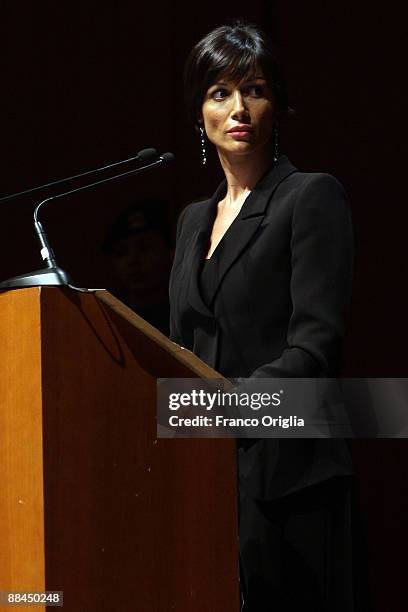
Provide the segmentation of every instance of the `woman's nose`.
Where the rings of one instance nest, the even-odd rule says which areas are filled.
[[[246,114],[248,113],[248,109],[247,109],[244,97],[241,91],[237,90],[234,92],[233,99],[233,116]]]

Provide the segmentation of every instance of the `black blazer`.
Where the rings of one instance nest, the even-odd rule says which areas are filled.
[[[204,303],[199,287],[200,265],[208,250],[209,240],[219,201],[226,193],[225,179],[209,200],[192,203],[183,210],[178,221],[176,250],[170,280],[170,338],[190,350],[226,377],[331,377],[337,374],[351,290],[353,241],[350,213],[346,195],[340,183],[328,174],[299,172],[284,155],[258,182],[246,199],[240,211],[212,255],[217,277],[210,303]],[[242,485],[256,498],[273,499],[332,476],[350,473],[351,467],[346,444],[342,440],[266,439],[239,445],[239,473]]]

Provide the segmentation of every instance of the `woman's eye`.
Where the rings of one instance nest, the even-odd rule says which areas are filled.
[[[219,100],[225,98],[228,94],[227,90],[223,88],[216,89],[218,90],[213,91],[211,95],[212,95],[213,99]]]
[[[255,85],[248,87],[248,90],[249,94],[255,97],[259,97],[262,96],[263,92],[263,88],[262,85]]]

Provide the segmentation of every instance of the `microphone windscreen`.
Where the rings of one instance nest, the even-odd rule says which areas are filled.
[[[169,163],[173,162],[175,158],[174,154],[170,152],[167,152],[160,156],[160,159],[165,163]]]
[[[146,148],[148,149],[144,149],[138,153],[139,162],[146,163],[152,162],[159,157],[157,150],[153,148]]]

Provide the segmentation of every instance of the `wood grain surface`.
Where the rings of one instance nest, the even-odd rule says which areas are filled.
[[[0,463],[1,475],[0,498],[0,591],[43,591],[45,586],[44,563],[43,467],[42,444],[42,405],[40,319],[40,289],[34,288],[21,291],[0,292],[0,341],[1,353],[0,376]],[[18,606],[19,610],[34,610],[31,606]],[[0,606],[0,609],[11,610],[8,606]],[[35,610],[45,610],[41,605]]]

